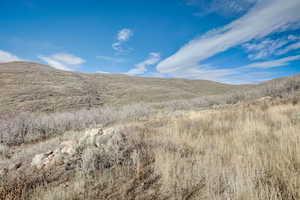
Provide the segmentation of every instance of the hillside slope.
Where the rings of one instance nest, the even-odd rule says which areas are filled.
[[[299,146],[300,110],[299,98],[295,99],[262,98],[251,102],[243,102],[233,105],[199,111],[189,111],[161,113],[138,120],[117,123],[109,127],[87,129],[83,131],[71,131],[46,140],[24,145],[11,147],[0,144],[0,199],[10,200],[15,199],[49,200],[60,199],[71,200],[78,199],[104,199],[119,200],[128,199],[161,200],[172,199],[209,200],[213,199],[250,200],[293,200],[300,199],[299,187],[300,183],[300,150]]]
[[[82,108],[94,107],[104,105],[118,105],[131,104],[141,102],[155,102],[179,99],[188,99],[201,96],[219,94],[223,94],[247,86],[236,86],[223,84],[210,81],[202,80],[169,79],[134,77],[118,74],[87,74],[75,72],[61,71],[42,64],[25,62],[13,62],[11,63],[4,63],[0,64],[0,113],[25,111],[36,112],[36,111],[51,112],[69,110],[75,110]]]

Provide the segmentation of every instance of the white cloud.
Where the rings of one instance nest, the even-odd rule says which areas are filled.
[[[120,53],[126,53],[130,50],[129,49],[125,49],[123,46],[123,44],[129,40],[133,35],[133,31],[131,29],[125,28],[121,30],[120,30],[117,35],[117,42],[116,42],[112,44],[112,48],[116,51]]]
[[[112,48],[116,51],[120,52],[124,52],[123,47],[122,49],[122,44],[120,42],[116,42],[112,44]]]
[[[110,72],[102,71],[98,70],[98,71],[95,72],[97,73],[110,74]]]
[[[300,1],[296,0],[285,0],[284,2],[281,0],[260,0],[250,11],[240,18],[221,28],[211,31],[204,35],[196,39],[191,41],[180,49],[174,54],[161,62],[157,66],[158,72],[166,74],[178,75],[179,73],[188,71],[197,73],[201,77],[205,77],[207,74],[208,79],[219,80],[229,75],[233,71],[224,69],[217,70],[208,68],[204,69],[200,63],[209,58],[217,54],[225,51],[233,47],[237,46],[254,39],[259,39],[276,32],[280,32],[299,27],[300,15],[299,9],[300,5]]]
[[[128,75],[133,75],[144,74],[147,70],[147,66],[155,65],[155,64],[159,62],[161,58],[160,59],[160,54],[158,53],[153,52],[151,53],[150,53],[148,58],[146,60],[135,65],[135,68],[132,69],[127,72]]]
[[[85,60],[81,58],[71,54],[63,53],[57,53],[59,54],[55,54],[48,56],[38,56],[38,58],[42,60],[52,67],[62,70],[72,71],[74,68],[85,62]]]
[[[255,60],[265,58],[273,55],[276,54],[279,49],[284,46],[290,42],[289,39],[285,38],[278,39],[274,40],[267,38],[265,40],[253,43],[247,43],[242,46],[249,52],[251,52],[251,54],[249,56],[248,55],[249,59]]]
[[[57,53],[59,54],[55,54],[51,56],[53,59],[61,62],[68,65],[79,65],[85,62],[85,60],[79,57],[75,56],[71,54],[63,53]]]
[[[276,55],[282,55],[294,50],[300,49],[300,42],[296,42],[296,43],[291,44],[283,49],[282,49],[276,53],[278,54]]]
[[[17,61],[21,61],[21,59],[17,57],[17,56],[10,53],[6,51],[0,50],[0,63],[3,63]]]
[[[198,7],[201,10],[194,15],[199,16],[204,16],[211,13],[216,13],[225,16],[232,16],[246,11],[254,5],[257,1],[258,0],[213,0],[209,1],[205,0],[186,0],[187,4],[187,5],[194,6]]]
[[[97,59],[99,59],[107,61],[119,63],[125,62],[128,60],[124,58],[119,58],[107,56],[96,56]]]
[[[279,59],[261,62],[255,62],[244,66],[232,68],[222,69],[213,69],[213,67],[209,65],[202,65],[197,67],[199,68],[193,67],[188,68],[184,69],[181,69],[172,73],[173,76],[181,78],[195,79],[212,80],[225,83],[236,84],[255,83],[271,79],[274,73],[268,72],[264,70],[277,67],[281,67],[289,65],[293,61],[300,60],[300,55],[292,56],[286,57]]]
[[[49,65],[57,69],[69,71],[71,71],[71,69],[69,67],[62,63],[58,61],[53,59],[54,58],[43,56],[38,56],[38,58],[42,60],[48,64]]]
[[[300,48],[300,36],[290,35],[289,36],[280,38],[275,40],[268,38],[261,41],[251,42],[241,45],[247,50],[245,51],[250,52],[249,59],[255,60],[265,58],[274,55],[282,55],[290,51]]]
[[[289,40],[300,40],[300,36],[290,35],[288,37]]]
[[[285,66],[289,65],[291,61],[300,60],[300,55],[296,55],[298,56],[291,56],[280,59],[270,61],[260,62],[253,63],[245,66],[240,67],[237,69],[265,69],[277,67]]]
[[[125,42],[129,40],[132,35],[133,37],[133,33],[132,30],[126,28],[121,30],[118,32],[118,37],[117,37],[119,41],[121,41]]]

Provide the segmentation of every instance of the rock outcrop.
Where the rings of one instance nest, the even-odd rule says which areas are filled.
[[[62,142],[59,148],[42,154],[35,155],[30,165],[39,169],[48,169],[56,166],[63,165],[70,166],[70,163],[80,160],[83,162],[92,162],[92,164],[95,168],[99,168],[99,166],[106,167],[112,166],[113,164],[122,162],[129,158],[129,147],[128,140],[119,128],[110,128],[105,130],[101,129],[94,129],[88,130],[77,140],[73,141],[71,140]]]

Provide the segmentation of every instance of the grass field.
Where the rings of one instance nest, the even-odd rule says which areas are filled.
[[[269,99],[201,111],[186,111],[164,114],[156,114],[144,120],[134,120],[122,125],[121,131],[128,137],[132,148],[129,162],[125,164],[114,163],[112,167],[97,167],[97,152],[82,155],[81,164],[72,171],[65,171],[59,168],[55,169],[59,176],[52,171],[32,171],[24,177],[12,181],[14,189],[12,194],[6,187],[6,199],[18,199],[22,197],[34,199],[187,199],[240,199],[259,200],[269,199],[276,200],[299,199],[300,171],[300,151],[299,147],[300,137],[298,133],[300,126],[300,106],[295,99],[286,101]],[[33,145],[27,148],[37,148],[35,152],[42,151],[36,146],[46,147],[48,142],[53,145],[53,139],[42,143]],[[75,132],[70,134],[79,136],[81,132]],[[67,135],[63,138],[74,138],[75,136]],[[25,184],[15,183],[25,179]],[[85,165],[86,162],[90,163],[91,159],[94,164]],[[16,159],[17,155],[11,159]]]
[[[70,200],[81,199],[149,199],[258,200],[293,200],[300,199],[300,134],[300,97],[299,93],[300,85],[299,76],[274,80],[257,86],[244,86],[247,90],[239,90],[218,94],[179,99],[173,96],[165,102],[158,98],[153,101],[127,104],[130,98],[120,98],[120,104],[99,106],[83,104],[74,104],[64,100],[66,110],[58,112],[54,109],[48,112],[40,108],[28,111],[27,107],[32,101],[31,96],[37,94],[26,89],[38,83],[43,83],[42,79],[32,80],[28,77],[23,79],[24,88],[12,83],[10,78],[0,79],[6,86],[1,89],[12,89],[7,98],[1,98],[3,108],[5,100],[20,98],[20,92],[26,96],[24,101],[25,111],[16,107],[16,115],[11,116],[12,105],[22,105],[18,101],[8,105],[8,109],[0,117],[0,199],[10,200],[15,199],[53,200],[64,199]],[[112,81],[106,87],[115,86],[125,80],[130,85],[132,81],[151,81],[144,86],[153,87],[153,80],[165,81],[172,85],[172,81],[181,81],[182,88],[187,87],[183,83],[195,83],[184,80],[150,79],[129,77],[121,75],[82,75],[76,73],[57,71],[49,67],[27,63],[29,71],[37,67],[43,67],[39,73],[48,73],[69,74],[72,79],[76,76],[102,76]],[[37,105],[45,99],[46,105],[53,106],[47,96],[40,96]],[[43,88],[56,82],[49,78],[43,87],[39,84],[37,88]],[[75,80],[64,85],[62,90],[74,87]],[[22,65],[18,73],[22,74],[24,63],[16,63]],[[13,91],[13,87],[21,87],[18,91]],[[123,80],[116,84],[116,77]],[[14,77],[18,67],[13,70]],[[80,98],[90,95],[84,93]],[[78,87],[85,85],[78,82]],[[54,99],[59,99],[60,92]],[[9,67],[1,70],[9,71]],[[152,96],[159,95],[160,91]]]

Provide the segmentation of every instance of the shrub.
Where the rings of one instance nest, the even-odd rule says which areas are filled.
[[[223,95],[215,95],[200,97],[188,100],[176,100],[166,102],[128,105],[121,107],[104,106],[101,108],[96,108],[88,110],[85,109],[74,112],[69,112],[46,114],[24,113],[20,113],[17,117],[7,120],[0,118],[0,143],[11,144],[19,144],[43,139],[72,130],[84,130],[82,129],[93,127],[98,124],[105,125],[119,121],[130,120],[139,120],[161,110],[171,111],[180,110],[186,110],[209,107],[210,106],[226,104],[234,104],[241,101],[248,100],[253,100],[265,96],[278,97],[282,98],[287,96],[294,97],[296,93],[300,88],[300,76],[291,77],[279,80],[275,80],[259,85],[252,89],[244,90],[240,90]],[[293,102],[297,101],[295,96]]]

